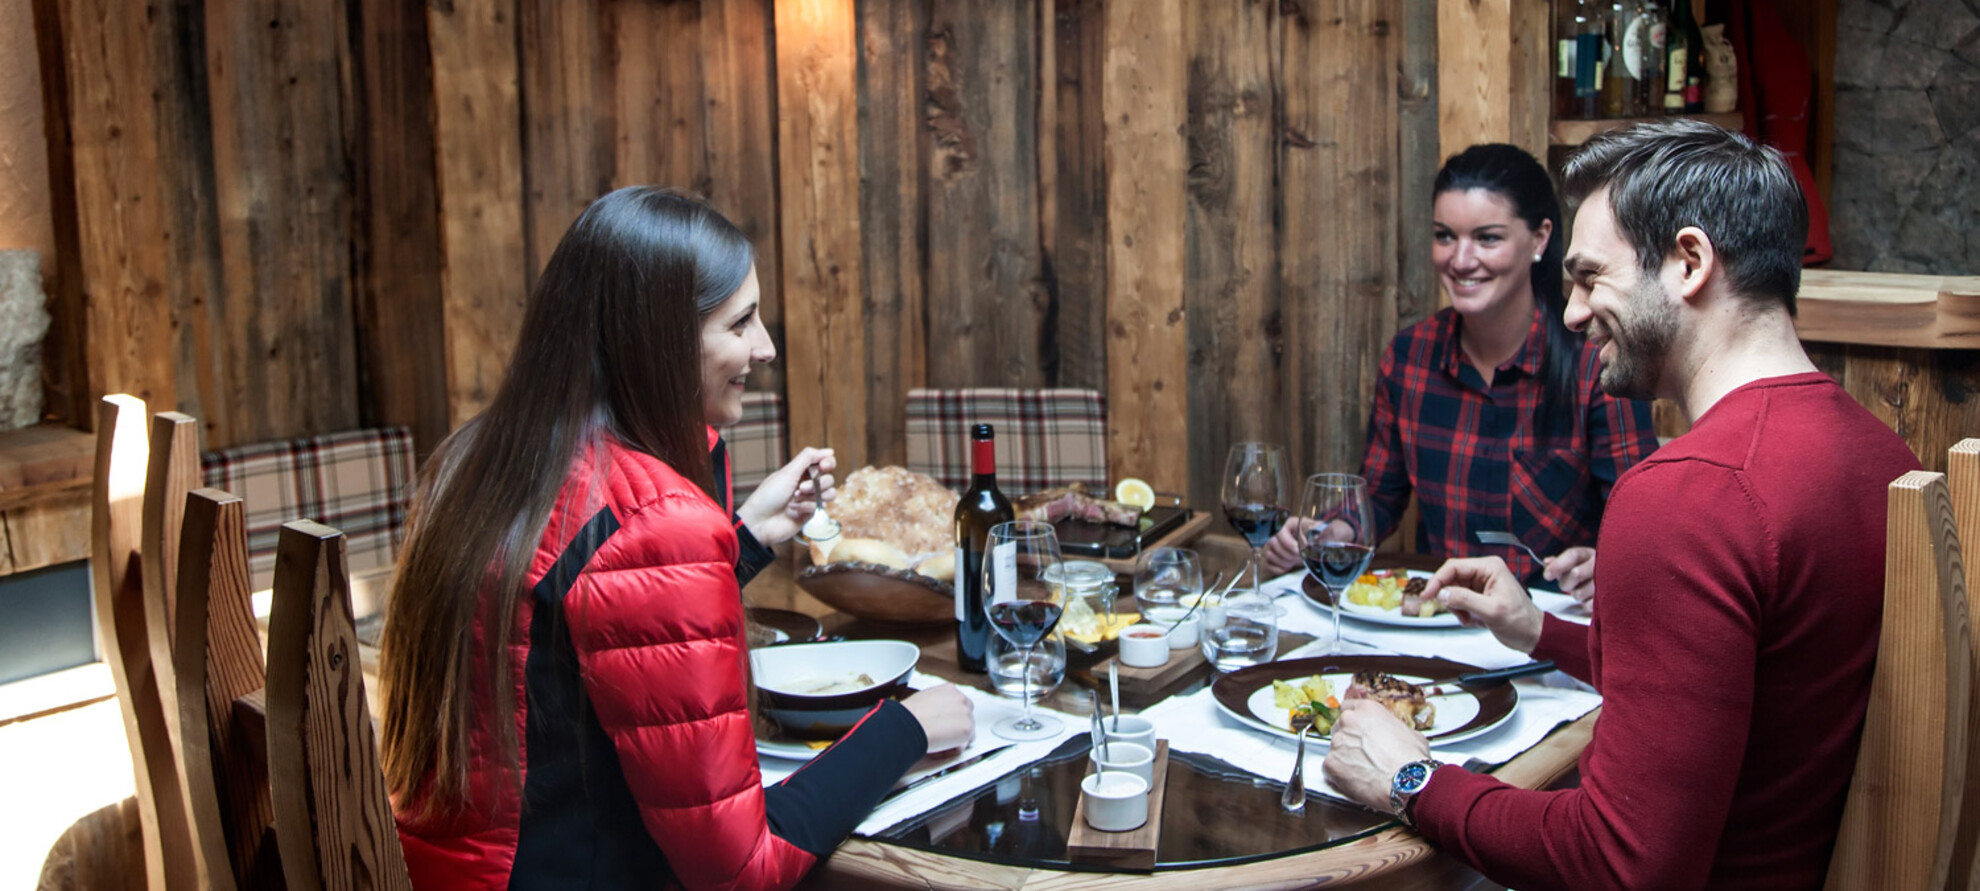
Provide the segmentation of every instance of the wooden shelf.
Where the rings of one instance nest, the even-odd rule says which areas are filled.
[[[1597,134],[1642,123],[1666,119],[1661,117],[1652,117],[1582,120],[1553,120],[1550,124],[1550,144],[1557,146],[1578,146]],[[1738,131],[1744,127],[1743,115],[1738,111],[1725,113],[1681,115],[1687,118],[1708,122],[1726,129]]]
[[[1798,298],[1797,334],[1805,341],[1939,349],[1967,349],[1980,347],[1980,276],[1941,276],[1839,271],[1804,269]]]

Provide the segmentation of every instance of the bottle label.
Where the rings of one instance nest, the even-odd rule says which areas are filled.
[[[997,544],[992,551],[993,575],[996,582],[994,591],[985,591],[985,596],[993,603],[1017,599],[1017,559],[1018,542],[1012,541]]]
[[[1672,45],[1667,57],[1666,78],[1666,94],[1679,94],[1678,103],[1682,104],[1682,93],[1687,78],[1686,71],[1687,52],[1682,44]],[[1668,108],[1670,100],[1667,95],[1666,103]]]
[[[1557,77],[1567,80],[1573,80],[1576,76],[1575,52],[1576,46],[1575,38],[1561,38],[1557,43]]]
[[[955,550],[954,566],[956,574],[952,583],[955,605],[955,618],[960,624],[966,620],[966,596],[969,585],[966,580],[967,570],[966,549],[959,543]]]

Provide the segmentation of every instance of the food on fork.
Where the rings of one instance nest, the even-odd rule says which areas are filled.
[[[1083,484],[1075,482],[1067,486],[1050,489],[1014,498],[1012,502],[1016,517],[1054,523],[1068,517],[1087,521],[1131,527],[1136,526],[1141,519],[1142,509],[1135,506],[1097,497],[1090,493]]]
[[[1355,674],[1344,696],[1345,700],[1369,699],[1381,704],[1409,726],[1420,731],[1428,731],[1435,722],[1435,707],[1428,703],[1423,688],[1384,672],[1362,671]]]

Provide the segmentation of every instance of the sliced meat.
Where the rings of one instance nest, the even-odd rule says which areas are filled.
[[[1049,489],[1012,499],[1014,512],[1018,519],[1029,519],[1055,523],[1062,519],[1070,518],[1091,522],[1134,527],[1139,521],[1142,513],[1140,508],[1092,496],[1082,484],[1075,483],[1068,486]]]
[[[1420,731],[1429,729],[1434,723],[1435,709],[1428,703],[1423,688],[1385,673],[1364,671],[1355,674],[1343,700],[1370,699],[1381,704],[1409,726]]]

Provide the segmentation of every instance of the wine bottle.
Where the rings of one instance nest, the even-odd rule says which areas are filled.
[[[1703,38],[1693,13],[1691,0],[1674,0],[1667,37],[1667,53],[1665,107],[1667,113],[1678,114],[1702,110],[1703,56]]]
[[[972,431],[972,481],[962,495],[955,512],[956,550],[954,587],[957,619],[956,656],[959,665],[964,671],[985,672],[990,621],[985,611],[982,572],[988,536],[995,525],[1013,520],[1014,512],[1011,504],[996,486],[994,431],[990,424],[977,424]]]

